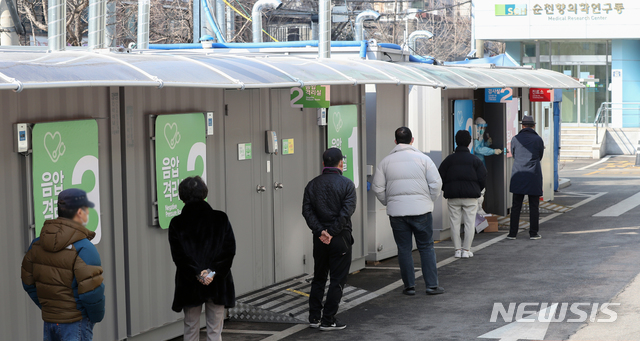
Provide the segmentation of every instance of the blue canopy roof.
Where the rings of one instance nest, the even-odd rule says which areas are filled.
[[[491,57],[480,58],[474,59],[466,59],[462,61],[445,62],[444,65],[469,64],[493,64],[497,66],[515,67],[520,66],[507,52],[503,54],[498,55]]]

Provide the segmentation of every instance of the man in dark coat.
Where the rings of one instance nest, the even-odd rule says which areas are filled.
[[[175,289],[172,310],[176,312],[184,311],[184,341],[199,340],[199,323],[203,304],[205,304],[208,340],[221,340],[225,308],[235,307],[235,293],[231,267],[236,251],[235,237],[229,219],[225,213],[214,209],[204,200],[207,196],[208,190],[202,179],[198,176],[185,178],[178,187],[180,198],[185,204],[180,214],[172,219],[169,228],[169,241],[172,258],[176,266]]]
[[[447,200],[449,212],[452,238],[455,250],[454,258],[468,258],[473,257],[471,247],[475,233],[475,218],[478,207],[478,200],[485,185],[487,171],[482,161],[470,152],[467,146],[471,143],[471,134],[466,130],[459,130],[454,137],[457,145],[454,153],[446,157],[441,164],[438,170],[442,179],[444,196]],[[464,222],[464,243],[462,246],[460,235],[460,223]]]
[[[352,246],[353,242],[351,217],[355,210],[357,200],[354,182],[342,175],[343,163],[343,157],[339,148],[330,148],[323,153],[323,163],[324,167],[322,173],[307,184],[304,192],[302,212],[307,224],[313,233],[314,276],[311,287],[309,301],[309,317],[310,327],[325,331],[343,329],[347,326],[335,319],[348,273],[351,264]],[[322,302],[328,273],[330,277],[330,282],[323,310]]]
[[[529,196],[530,218],[530,239],[540,239],[539,228],[539,198],[543,195],[542,182],[542,172],[540,163],[542,159],[544,151],[544,143],[542,139],[534,130],[535,122],[531,116],[524,116],[522,120],[523,129],[511,140],[511,150],[514,160],[512,171],[510,186],[510,190],[513,194],[513,200],[510,219],[510,231],[506,239],[515,239],[518,232],[520,213],[525,194]]]

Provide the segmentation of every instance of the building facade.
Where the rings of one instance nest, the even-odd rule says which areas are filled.
[[[636,90],[640,84],[640,23],[637,19],[640,12],[640,1],[602,1],[586,2],[560,1],[552,3],[538,0],[524,0],[514,4],[499,0],[473,0],[476,39],[502,41],[506,43],[506,51],[521,64],[557,71],[573,77],[585,85],[583,89],[563,90],[561,114],[562,123],[566,125],[593,125],[602,102],[613,102],[610,121],[613,127],[628,128],[640,126],[640,110],[625,105],[623,110],[616,110],[616,103],[634,103],[640,101],[640,93]]]

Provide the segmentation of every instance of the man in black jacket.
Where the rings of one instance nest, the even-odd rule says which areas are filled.
[[[335,319],[350,266],[353,240],[351,233],[352,229],[351,216],[355,211],[357,199],[354,182],[342,175],[343,163],[343,157],[341,151],[336,148],[330,148],[323,153],[323,169],[322,174],[311,180],[305,188],[303,202],[302,213],[313,234],[314,277],[311,286],[309,302],[309,317],[310,327],[322,330],[334,330],[343,329],[347,326],[339,322]],[[331,276],[325,304],[323,309],[322,301],[328,273]]]
[[[467,146],[471,143],[471,134],[466,130],[459,130],[456,134],[455,139],[457,146],[455,153],[448,156],[440,165],[439,172],[443,182],[444,197],[448,199],[448,206],[450,218],[451,232],[455,250],[454,257],[459,258],[467,258],[474,257],[471,248],[475,232],[475,218],[478,206],[477,200],[485,186],[487,171],[482,161],[470,152]],[[460,229],[461,219],[464,223],[464,243],[461,247]]]

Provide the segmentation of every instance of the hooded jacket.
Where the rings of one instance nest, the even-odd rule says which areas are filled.
[[[371,187],[379,201],[387,207],[387,215],[394,217],[422,215],[433,211],[434,203],[441,193],[442,181],[437,168],[429,157],[416,148],[409,144],[398,144],[379,164],[376,170]]]
[[[95,232],[90,231],[76,221],[64,217],[45,221],[40,236],[33,241],[22,262],[21,275],[23,286],[31,298],[41,310],[43,320],[50,323],[74,323],[85,317],[94,323],[102,321],[105,313],[105,302],[103,278],[103,271],[98,251],[90,241],[95,236]]]
[[[230,222],[225,212],[212,209],[208,203],[202,200],[186,203],[180,214],[172,219],[169,228],[169,242],[173,260],[177,268],[175,278],[175,289],[172,310],[176,312],[182,311],[184,307],[191,307],[200,305],[210,299],[216,304],[230,308],[235,306],[235,291],[231,268],[236,251],[236,242]],[[198,281],[197,277],[205,268],[216,272],[212,282],[207,287]]]

